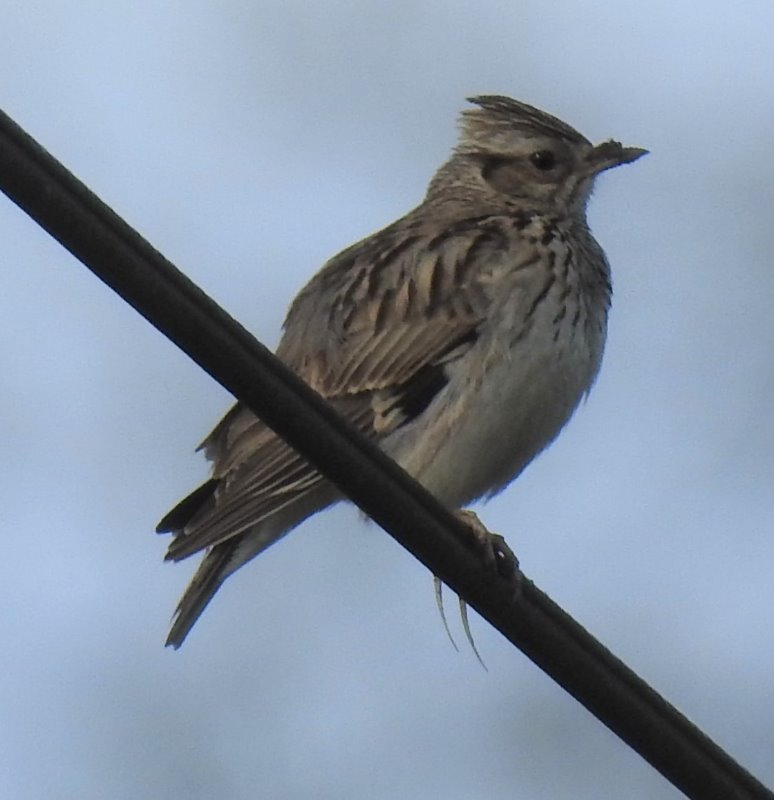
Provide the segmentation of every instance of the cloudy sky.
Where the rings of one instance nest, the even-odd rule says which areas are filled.
[[[453,2],[58,2],[8,3],[0,30],[0,106],[267,344],[276,345],[286,304],[325,258],[412,208],[455,140],[455,117],[471,93],[509,93],[560,116],[595,141],[611,137],[652,150],[648,159],[601,177],[590,211],[591,224],[613,264],[616,291],[605,364],[591,397],[558,441],[507,492],[479,510],[488,527],[505,534],[531,578],[762,780],[774,783],[774,415],[774,232],[772,3],[766,2]],[[0,522],[5,548],[0,570],[0,786],[13,798],[434,798],[675,798],[681,795],[476,615],[471,621],[488,673],[465,647],[454,653],[439,622],[426,569],[350,507],[341,506],[310,521],[229,581],[178,653],[163,648],[168,618],[195,564],[163,565],[165,541],[152,533],[159,516],[206,475],[206,464],[192,449],[230,404],[231,397],[4,198],[0,198],[0,369],[4,443],[0,465]]]

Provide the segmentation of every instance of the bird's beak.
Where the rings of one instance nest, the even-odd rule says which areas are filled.
[[[586,157],[590,177],[605,170],[633,162],[649,152],[645,149],[636,147],[623,147],[620,142],[611,140],[595,146]]]

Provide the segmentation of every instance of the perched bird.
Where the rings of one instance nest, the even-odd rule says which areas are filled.
[[[556,437],[594,381],[602,358],[611,288],[608,262],[586,223],[586,206],[597,174],[635,160],[648,151],[609,141],[595,146],[566,123],[531,106],[503,96],[478,96],[461,116],[460,140],[448,161],[434,174],[422,204],[399,220],[335,256],[302,289],[291,305],[276,354],[354,425],[375,441],[443,503],[454,509],[501,490]],[[341,494],[243,405],[237,402],[200,446],[212,464],[212,477],[165,516],[156,530],[174,533],[166,558],[175,562],[205,550],[204,558],[178,605],[167,643],[177,648],[226,578],[309,516],[342,498]]]

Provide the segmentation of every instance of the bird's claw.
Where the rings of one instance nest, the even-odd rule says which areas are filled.
[[[518,591],[520,573],[518,560],[502,536],[489,532],[474,512],[465,509],[455,512],[457,516],[471,533],[484,558],[485,562],[489,568],[495,570],[500,576],[514,585],[514,589]],[[461,620],[466,637],[476,657],[486,671],[487,668],[478,651],[471,631],[468,617],[467,604],[460,596],[459,603]],[[446,632],[456,651],[458,648],[450,631],[443,604],[442,581],[436,576],[434,580],[436,601]]]

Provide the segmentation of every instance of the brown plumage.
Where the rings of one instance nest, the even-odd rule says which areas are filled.
[[[474,97],[477,107],[463,113],[460,142],[450,160],[435,174],[423,203],[403,218],[331,259],[297,296],[289,311],[277,355],[362,431],[381,443],[383,448],[449,506],[455,508],[504,487],[557,434],[592,383],[602,355],[610,290],[608,263],[585,223],[585,207],[594,177],[602,170],[635,160],[646,151],[610,142],[595,147],[562,121],[508,97]],[[180,602],[167,643],[178,647],[225,578],[314,512],[340,499],[338,492],[248,410],[237,403],[201,445],[213,466],[212,479],[186,498],[159,523],[158,531],[175,533],[166,558],[176,561],[205,550],[204,559]]]

